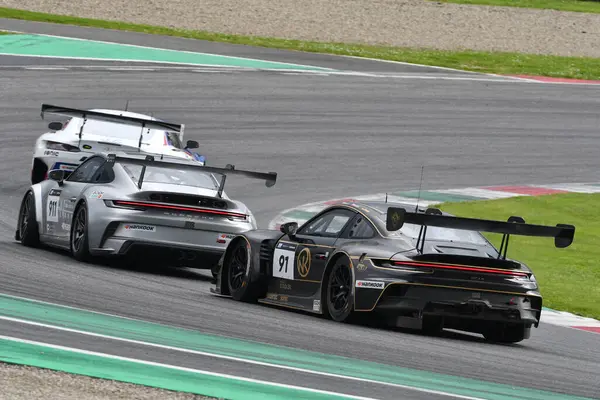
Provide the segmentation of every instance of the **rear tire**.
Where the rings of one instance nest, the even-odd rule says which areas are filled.
[[[224,261],[224,270],[229,292],[234,300],[246,302],[256,302],[261,294],[261,287],[260,282],[250,282],[249,272],[251,267],[251,252],[250,245],[244,240],[238,240]]]
[[[327,274],[324,297],[325,301],[324,308],[324,312],[325,316],[337,322],[349,322],[353,312],[354,305],[352,272],[349,265],[349,262],[346,257],[340,257],[334,263]]]
[[[89,261],[91,257],[89,250],[88,231],[88,212],[86,204],[83,203],[76,207],[71,225],[70,244],[71,254],[76,260],[84,262]]]
[[[38,247],[40,243],[39,228],[36,219],[35,197],[32,191],[28,191],[25,196],[21,204],[18,221],[19,239],[22,244],[29,247]]]
[[[38,159],[34,159],[32,171],[31,176],[31,180],[32,184],[36,184],[45,180],[46,176],[46,174],[48,171],[48,166],[40,160]]]
[[[486,340],[499,343],[516,343],[530,337],[530,328],[529,328],[521,324],[490,324],[483,333]]]

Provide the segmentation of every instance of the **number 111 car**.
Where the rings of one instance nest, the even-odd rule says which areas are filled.
[[[405,211],[415,206],[378,202],[349,202],[328,207],[299,227],[294,221],[283,224],[279,230],[253,230],[234,236],[218,264],[216,286],[211,292],[240,301],[260,302],[324,315],[336,321],[347,321],[355,314],[369,314],[381,321],[400,327],[422,329],[433,334],[447,328],[482,334],[488,340],[499,342],[518,342],[530,337],[531,328],[539,324],[542,306],[542,297],[532,270],[523,263],[505,258],[510,235],[553,237],[556,247],[563,248],[572,244],[575,228],[571,225],[542,226],[527,224],[521,217],[510,217],[507,222],[449,216],[434,208],[412,212]],[[497,249],[480,232],[503,233],[501,248]]]

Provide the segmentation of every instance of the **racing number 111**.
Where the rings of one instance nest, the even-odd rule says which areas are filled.
[[[285,272],[286,274],[288,270],[288,266],[289,256],[287,256],[281,255],[279,258],[279,263],[280,269],[279,267],[279,271],[280,273],[285,265]]]

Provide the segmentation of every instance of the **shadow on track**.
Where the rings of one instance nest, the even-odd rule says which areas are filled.
[[[68,258],[71,262],[93,267],[99,267],[151,275],[194,280],[199,281],[211,282],[214,279],[210,275],[210,269],[200,269],[194,270],[190,268],[179,267],[157,264],[153,264],[150,260],[123,258],[96,257],[87,262],[80,262],[70,257],[68,251],[55,248],[48,246],[41,245],[36,250],[62,257]],[[13,241],[4,244],[10,249],[14,246],[21,249],[32,250],[17,242]]]

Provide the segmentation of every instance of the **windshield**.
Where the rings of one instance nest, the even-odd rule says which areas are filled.
[[[206,172],[197,170],[164,168],[152,166],[146,168],[143,180],[143,183],[158,183],[197,187],[214,190],[218,190],[218,182],[213,174]],[[125,163],[120,163],[125,171],[136,184],[139,180],[140,175],[143,167],[140,165]]]
[[[441,241],[462,242],[476,244],[482,244],[484,245],[488,243],[485,239],[479,232],[475,231],[460,230],[456,229],[428,226],[426,234],[426,240]],[[390,236],[397,236],[404,235],[415,239],[418,238],[419,232],[422,226],[420,225],[405,223],[399,231],[394,232],[390,232]]]

